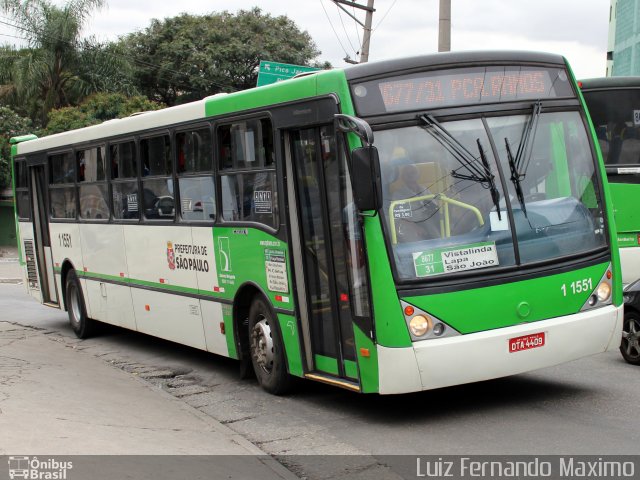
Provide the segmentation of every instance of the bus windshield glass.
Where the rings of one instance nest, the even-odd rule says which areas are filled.
[[[543,112],[537,102],[532,105],[531,113],[439,122],[434,117],[422,116],[420,125],[376,131],[376,143],[380,155],[383,190],[383,215],[399,278],[405,280],[483,269],[495,269],[552,260],[590,251],[606,245],[602,201],[595,170],[595,164],[582,118],[577,111]]]
[[[594,126],[605,164],[610,166],[623,165],[640,165],[640,89],[612,89],[604,91],[584,91],[583,94],[587,103]]]

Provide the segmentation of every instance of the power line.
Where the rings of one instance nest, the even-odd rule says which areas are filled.
[[[0,33],[0,36],[8,37],[23,40],[28,40],[24,37],[20,37],[15,35],[5,34]]]
[[[356,33],[358,40],[358,45],[360,45],[362,44],[359,33],[359,28],[358,23],[356,20],[356,14],[355,7],[352,7],[352,17],[354,22]]]
[[[354,47],[347,32],[346,27],[343,20],[342,15],[339,9],[338,10],[338,14],[346,37],[355,55],[358,55],[359,51]]]
[[[375,31],[385,19],[386,17],[394,6],[396,4],[397,0],[394,0],[390,7],[387,10],[383,16],[377,24],[373,29],[373,31]]]
[[[326,9],[324,5],[322,0],[319,0],[326,16],[337,40],[344,52],[346,57],[348,58],[349,56],[348,52],[347,52],[342,43],[333,25]]]

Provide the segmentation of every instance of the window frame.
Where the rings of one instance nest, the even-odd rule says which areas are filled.
[[[50,222],[69,223],[75,223],[79,220],[78,216],[79,208],[77,180],[78,176],[75,153],[75,148],[71,146],[67,146],[63,148],[45,152],[47,168],[46,169],[48,191],[47,192],[47,199],[49,203],[47,214]],[[52,191],[66,189],[69,188],[73,188],[75,207],[75,217],[54,217],[52,214],[52,207],[53,203],[51,197]],[[51,159],[53,156],[66,154],[69,153],[72,157],[74,168],[74,179],[73,183],[51,183],[52,179],[52,164]]]
[[[31,200],[29,181],[29,175],[26,157],[20,156],[22,157],[14,157],[12,163],[14,194],[15,211],[18,221],[31,221],[33,216],[31,205],[32,198]],[[18,195],[27,193],[27,204],[28,216],[26,217],[20,216],[20,211],[18,199]],[[16,167],[18,163],[22,163],[24,165],[25,173],[25,186],[19,186],[18,184],[16,174]]]
[[[172,135],[173,143],[172,151],[175,158],[174,165],[174,188],[176,192],[176,222],[183,225],[204,226],[213,226],[221,216],[218,211],[219,205],[218,193],[219,193],[217,166],[217,139],[215,134],[216,130],[212,121],[200,121],[176,127]],[[184,218],[182,208],[182,192],[180,188],[180,179],[201,178],[210,176],[213,180],[213,191],[214,206],[213,210],[214,218],[201,220],[187,219]],[[206,129],[209,132],[211,144],[211,168],[206,170],[187,172],[178,172],[178,163],[177,152],[178,144],[177,139],[178,135],[182,133],[193,132]]]
[[[271,111],[260,111],[252,114],[221,118],[213,123],[214,143],[216,148],[214,152],[215,168],[216,173],[217,205],[218,214],[216,223],[222,225],[237,226],[246,226],[260,229],[275,235],[280,231],[283,213],[278,174],[280,168],[277,153],[278,144],[277,137],[279,131],[275,124]],[[255,174],[265,172],[273,175],[272,187],[276,198],[271,200],[274,211],[274,225],[252,220],[229,220],[224,217],[223,193],[222,182],[223,177],[229,177],[244,174]],[[272,166],[255,168],[224,168],[222,164],[223,159],[220,153],[221,143],[219,139],[219,132],[221,128],[239,123],[253,121],[267,120],[271,130],[270,134],[272,151],[274,155]]]
[[[102,224],[107,223],[111,220],[112,212],[112,202],[111,197],[110,174],[111,174],[110,167],[109,145],[104,138],[101,143],[92,143],[74,147],[74,158],[76,170],[77,209],[76,216],[79,222],[86,223],[98,223]],[[102,219],[94,218],[87,218],[83,217],[80,203],[81,201],[81,196],[80,192],[82,187],[87,186],[100,186],[102,185],[107,187],[106,196],[105,200],[107,205],[107,217]],[[79,157],[79,153],[85,151],[93,149],[99,149],[104,148],[104,161],[105,165],[104,180],[88,181],[80,181]]]
[[[176,183],[175,139],[174,134],[175,128],[167,127],[158,129],[146,131],[136,136],[138,160],[139,204],[140,216],[140,222],[144,224],[177,224],[177,211],[176,206],[180,200],[177,192]],[[174,215],[170,218],[160,218],[156,219],[146,217],[145,212],[146,207],[145,204],[144,187],[145,181],[164,180],[170,179],[173,187]],[[171,172],[167,175],[143,175],[144,159],[142,155],[142,142],[148,139],[167,136],[169,140],[169,160],[171,163]]]
[[[141,213],[140,191],[141,187],[140,178],[140,163],[139,144],[137,136],[127,136],[121,137],[111,138],[107,143],[108,174],[109,180],[110,205],[111,217],[110,223],[123,224],[139,224],[142,218]],[[128,183],[135,183],[137,195],[138,211],[138,215],[134,218],[127,219],[119,217],[115,215],[115,203],[113,197],[113,184],[126,184]],[[113,168],[111,147],[115,145],[121,145],[129,142],[133,143],[136,159],[135,175],[131,177],[120,177],[113,179]]]

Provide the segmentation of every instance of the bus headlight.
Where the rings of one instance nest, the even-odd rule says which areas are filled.
[[[613,275],[611,265],[609,266],[583,305],[580,311],[590,310],[588,309],[603,307],[612,303],[612,297],[613,289],[612,285],[613,279]],[[588,281],[591,282],[590,278]]]
[[[608,300],[610,298],[611,294],[611,286],[608,282],[604,281],[599,284],[599,285],[597,289],[597,295],[598,299],[600,302],[604,302]]]
[[[412,341],[421,341],[432,340],[462,335],[457,330],[444,322],[437,317],[423,310],[418,307],[401,300],[401,305],[408,331]]]
[[[409,325],[412,334],[418,337],[424,336],[431,329],[432,323],[431,319],[429,317],[422,315],[416,315],[410,320]]]

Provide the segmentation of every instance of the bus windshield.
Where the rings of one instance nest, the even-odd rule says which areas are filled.
[[[636,89],[615,89],[613,90],[605,90],[583,91],[595,129],[604,160],[607,166],[626,165],[636,165],[640,163],[640,91]]]
[[[376,143],[380,156],[383,191],[383,213],[398,275],[401,281],[480,269],[495,269],[556,259],[590,251],[606,245],[602,200],[595,171],[595,164],[582,118],[578,111],[542,112],[537,102],[529,114],[509,115],[439,122],[431,117],[423,116],[419,125],[376,131]]]

